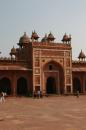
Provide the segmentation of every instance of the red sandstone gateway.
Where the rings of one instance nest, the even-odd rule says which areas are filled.
[[[5,92],[9,95],[17,96],[29,96],[33,95],[34,91],[36,91],[40,90],[42,93],[42,95],[55,94],[59,95],[64,94],[73,94],[79,91],[79,93],[85,93],[86,91],[86,69],[85,54],[81,51],[79,55],[79,60],[77,61],[72,61],[72,53],[71,40],[71,36],[66,34],[64,35],[61,43],[55,42],[54,43],[55,38],[51,32],[47,35],[47,34],[43,37],[41,41],[38,41],[39,37],[35,30],[32,34],[31,38],[28,37],[26,33],[19,39],[18,48],[12,48],[10,54],[10,58],[4,57],[6,58],[0,57],[0,92]]]

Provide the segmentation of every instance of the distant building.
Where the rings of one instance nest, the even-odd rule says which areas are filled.
[[[52,33],[50,33],[47,35],[45,35],[41,41],[38,41],[39,37],[35,30],[32,34],[31,38],[28,37],[26,33],[19,39],[18,48],[12,48],[10,54],[10,58],[6,58],[0,57],[0,91],[5,91],[9,95],[17,96],[22,96],[31,95],[36,91],[41,90],[41,91],[43,95],[50,94],[72,94],[77,92],[78,91],[81,93],[85,94],[86,92],[86,67],[85,54],[81,51],[79,55],[79,60],[75,61],[72,61],[72,53],[71,40],[71,36],[65,35],[67,34],[64,35],[61,43],[55,43],[54,40],[55,39]]]

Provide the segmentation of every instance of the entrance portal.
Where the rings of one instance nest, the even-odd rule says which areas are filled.
[[[73,81],[73,91],[75,94],[78,90],[80,94],[81,92],[81,84],[79,79],[78,78],[74,78]]]
[[[46,93],[49,94],[56,94],[56,83],[55,78],[51,77],[50,76],[47,80],[46,87]]]
[[[9,95],[11,94],[11,84],[9,79],[7,78],[2,78],[0,81],[0,92],[6,92],[8,96]]]
[[[24,96],[26,96],[28,94],[27,81],[25,78],[22,77],[18,79],[17,84],[17,95]]]
[[[46,91],[47,94],[63,94],[64,92],[64,72],[63,68],[59,63],[54,61],[49,61],[51,62],[46,63],[43,68],[44,73],[43,77],[43,81],[44,81],[43,87]]]

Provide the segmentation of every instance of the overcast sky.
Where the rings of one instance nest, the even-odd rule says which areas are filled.
[[[60,42],[65,32],[72,35],[72,51],[73,59],[75,59],[77,58],[80,51],[82,49],[86,55],[86,0],[0,0],[0,51],[2,52],[1,56],[8,56],[10,51],[10,50],[13,46],[16,47],[20,37],[22,36],[24,32],[28,32],[27,33],[29,36],[30,37],[33,30],[35,29],[39,36],[42,37],[47,33],[52,32],[56,39],[56,42]]]

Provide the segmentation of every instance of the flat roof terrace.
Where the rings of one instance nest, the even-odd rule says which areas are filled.
[[[64,43],[60,43],[46,42],[32,42],[32,46],[36,48],[47,48],[52,49],[50,48],[57,49],[62,49],[60,50],[64,49],[62,50],[67,49],[71,49],[71,44]]]

